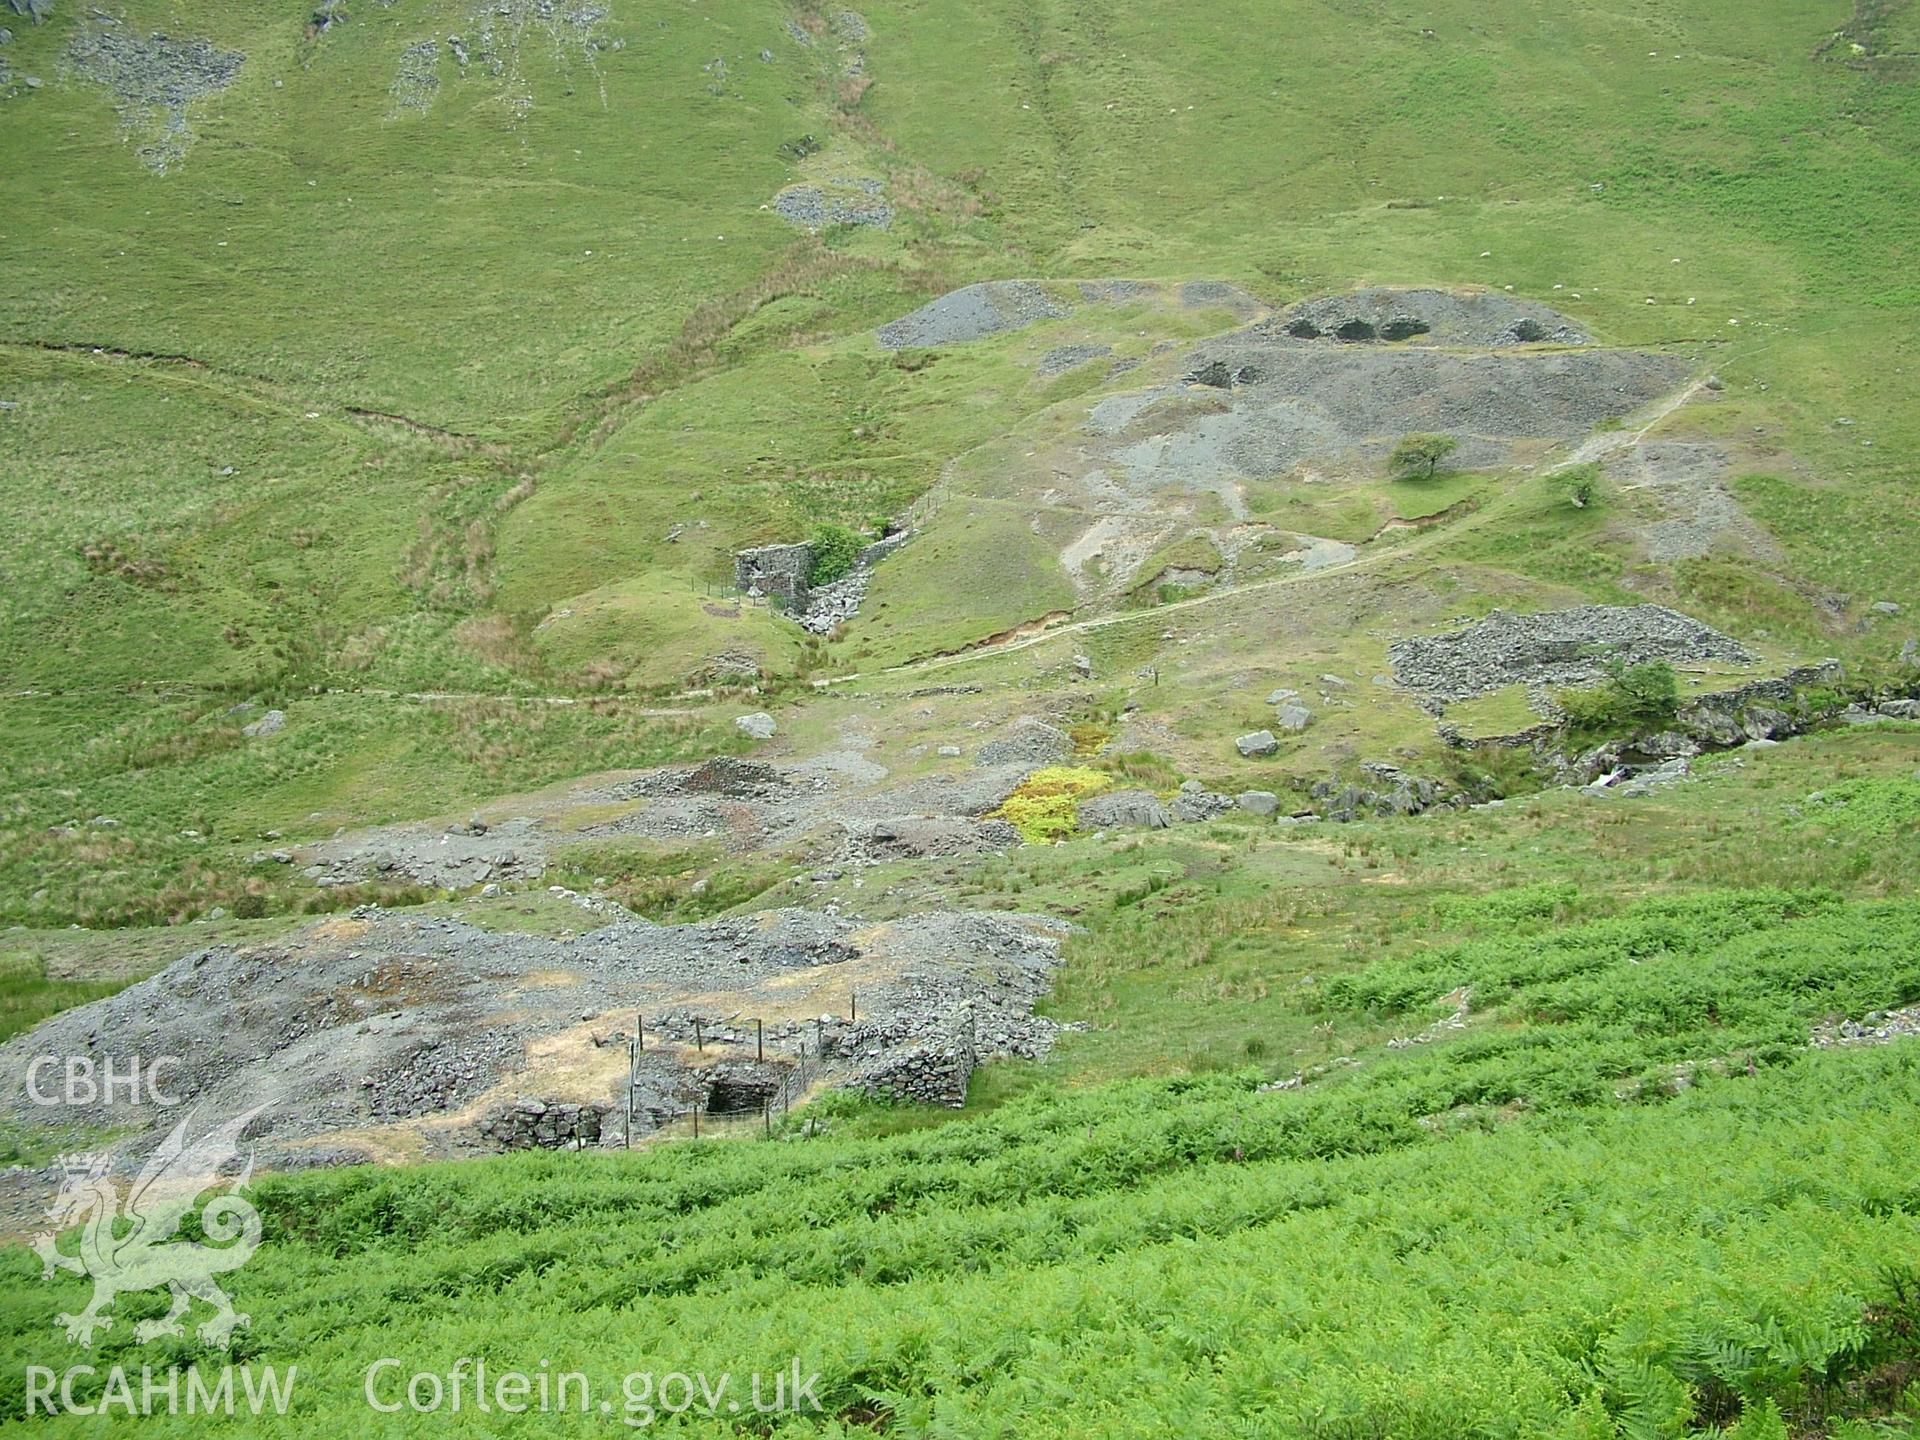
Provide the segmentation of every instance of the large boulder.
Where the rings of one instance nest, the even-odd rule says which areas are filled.
[[[756,741],[764,741],[772,738],[776,732],[776,725],[773,717],[765,712],[757,712],[737,717],[734,722],[741,731]]]
[[[1240,793],[1236,798],[1236,802],[1241,809],[1262,817],[1270,817],[1276,814],[1279,807],[1279,796],[1274,792],[1259,790],[1249,790]]]
[[[1295,703],[1283,703],[1278,710],[1275,723],[1286,733],[1299,733],[1305,730],[1311,722],[1312,714],[1307,708]]]
[[[1779,709],[1760,705],[1754,705],[1747,708],[1740,717],[1743,735],[1747,740],[1769,739],[1776,740],[1796,734],[1800,727],[1793,716]]]
[[[1633,743],[1632,748],[1641,754],[1654,759],[1663,759],[1694,756],[1700,754],[1701,746],[1697,741],[1683,732],[1669,730],[1643,737]]]
[[[1078,811],[1079,823],[1084,827],[1105,829],[1114,828],[1170,828],[1173,816],[1150,792],[1142,790],[1120,790],[1093,796],[1081,802]]]
[[[1272,755],[1278,752],[1279,746],[1277,739],[1270,730],[1262,730],[1240,736],[1235,742],[1236,749],[1243,758],[1258,758]]]

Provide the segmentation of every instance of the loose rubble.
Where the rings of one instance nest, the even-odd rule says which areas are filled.
[[[858,835],[850,853],[874,862],[892,860],[984,854],[1012,849],[1023,842],[1018,830],[1007,821],[994,819],[982,820],[932,816],[902,816],[875,822]]]
[[[328,1152],[350,1159],[389,1126],[408,1129],[436,1156],[480,1147],[626,1143],[627,1042],[639,1013],[649,1028],[640,1110],[669,1113],[712,1088],[711,1065],[761,1058],[784,1063],[804,1048],[821,1063],[817,1081],[953,1104],[974,1065],[995,1056],[1044,1056],[1059,1028],[1032,1010],[1049,985],[1068,926],[1044,916],[937,910],[875,925],[850,916],[787,908],[673,927],[623,919],[572,939],[484,930],[459,921],[364,908],[266,944],[202,948],[112,997],[64,1012],[0,1047],[0,1062],[23,1070],[33,1054],[88,1055],[96,1061],[179,1056],[168,1086],[209,1125],[270,1101],[259,1135],[294,1154],[324,1139]],[[120,1098],[91,1119],[137,1125],[149,1107]],[[21,1125],[57,1123],[18,1094],[5,1102]]]
[[[1074,743],[1068,734],[1034,717],[1020,717],[1007,727],[1000,737],[980,747],[975,758],[977,766],[990,767],[1014,764],[1046,765],[1069,759],[1074,753]]]
[[[1108,357],[1114,353],[1112,347],[1104,344],[1071,344],[1047,350],[1036,366],[1036,373],[1043,378],[1050,378],[1096,360]]]
[[[1591,605],[1523,615],[1497,609],[1479,623],[1446,634],[1402,639],[1389,646],[1388,656],[1396,683],[1442,700],[1459,700],[1493,692],[1508,685],[1579,685],[1602,678],[1606,661],[1613,656],[1635,664],[1654,660],[1754,664],[1756,657],[1745,646],[1699,622],[1665,607]]]
[[[848,182],[820,184],[806,183],[791,185],[778,192],[772,203],[774,211],[790,223],[814,231],[833,225],[850,225],[884,230],[890,227],[894,217],[894,208],[884,200],[884,183],[876,177],[858,177]]]
[[[702,766],[651,771],[623,781],[577,793],[585,803],[645,802],[628,813],[585,827],[584,836],[636,835],[676,843],[715,841],[736,852],[792,845],[833,846],[845,861],[875,864],[901,844],[953,845],[956,852],[999,847],[1006,835],[981,818],[998,808],[1040,761],[1020,761],[944,770],[903,782],[890,781],[888,771],[854,752],[841,750],[788,766],[715,759]],[[876,826],[904,827],[891,841],[875,838]]]
[[[911,538],[912,531],[902,528],[868,545],[856,557],[848,574],[836,581],[816,587],[810,583],[814,547],[804,542],[755,547],[735,554],[735,584],[750,598],[772,598],[808,632],[826,635],[857,614],[867,590],[874,566]]]
[[[395,826],[376,831],[344,834],[299,851],[306,861],[302,872],[322,889],[374,880],[410,881],[440,889],[461,889],[474,885],[535,879],[545,871],[547,842],[541,828],[531,819],[517,816],[494,825],[475,819],[450,827],[422,824]],[[293,864],[296,852],[281,850],[261,853],[256,859]]]
[[[1208,790],[1200,781],[1190,780],[1182,784],[1171,805],[1171,813],[1175,819],[1189,823],[1201,823],[1215,818],[1238,807],[1234,797]]]
[[[1043,286],[1030,281],[994,281],[970,285],[945,294],[909,314],[880,327],[876,334],[882,347],[889,350],[965,343],[997,332],[1024,327],[1042,320],[1063,317],[1071,313],[1070,307],[1052,297]]]
[[[1884,1044],[1893,1040],[1920,1036],[1920,1006],[1869,1012],[1862,1020],[1838,1019],[1825,1021],[1816,1027],[1810,1039],[1812,1048],[1824,1048]]]
[[[402,53],[395,77],[388,90],[394,116],[407,111],[422,114],[430,109],[439,90],[440,82],[438,70],[440,46],[436,40],[428,39],[409,45]]]
[[[80,26],[68,46],[68,57],[77,75],[110,91],[125,128],[147,138],[137,152],[143,164],[161,174],[177,167],[196,137],[187,124],[189,106],[196,100],[232,85],[247,57],[242,52],[220,49],[204,38],[177,39],[157,31],[143,38],[113,17],[96,8]]]

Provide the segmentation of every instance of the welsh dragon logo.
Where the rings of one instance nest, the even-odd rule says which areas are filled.
[[[234,1328],[250,1324],[250,1315],[238,1313],[213,1276],[244,1266],[260,1243],[261,1223],[257,1209],[239,1194],[251,1183],[252,1156],[237,1180],[221,1181],[218,1172],[238,1155],[240,1132],[267,1107],[263,1104],[188,1144],[185,1133],[191,1116],[180,1121],[124,1193],[108,1173],[108,1156],[96,1153],[61,1157],[62,1187],[47,1212],[52,1228],[36,1238],[34,1248],[43,1261],[43,1278],[51,1278],[57,1269],[91,1277],[95,1291],[82,1313],[56,1315],[55,1324],[71,1341],[90,1347],[96,1330],[109,1330],[115,1322],[106,1312],[119,1294],[167,1287],[173,1303],[165,1317],[136,1323],[134,1337],[141,1342],[184,1333],[182,1320],[196,1297],[216,1311],[196,1329],[202,1342],[227,1348]],[[200,1226],[213,1245],[177,1239],[175,1235],[205,1191],[223,1185],[227,1192],[209,1198],[199,1213]],[[81,1226],[77,1252],[68,1255],[57,1248],[56,1237],[74,1225]]]

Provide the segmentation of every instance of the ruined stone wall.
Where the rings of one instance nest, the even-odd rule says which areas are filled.
[[[1728,745],[1740,743],[1741,739],[1760,738],[1748,712],[1757,709],[1768,712],[1757,718],[1771,722],[1778,707],[1793,705],[1797,693],[1804,689],[1835,686],[1843,676],[1839,662],[1831,659],[1794,669],[1779,677],[1752,681],[1729,690],[1702,695],[1682,703],[1677,714],[1677,729],[1708,744]],[[1771,730],[1763,738],[1778,738]],[[1797,723],[1792,734],[1805,726]]]
[[[914,532],[903,528],[868,545],[862,550],[856,559],[854,569],[861,570],[869,568],[906,542]]]
[[[805,610],[810,597],[808,577],[812,562],[812,547],[805,543],[764,546],[738,552],[735,556],[736,568],[735,583],[738,588],[754,595],[779,597],[790,612],[797,614]]]
[[[854,1087],[876,1098],[957,1108],[965,1104],[968,1082],[978,1060],[970,1028],[962,1026],[946,1039],[892,1054],[861,1071],[853,1083]]]
[[[613,1107],[603,1103],[550,1103],[524,1097],[479,1122],[480,1136],[505,1149],[550,1148],[581,1148],[599,1145],[605,1117]]]
[[[1803,690],[1839,684],[1843,673],[1840,662],[1830,659],[1790,670],[1783,675],[1746,682],[1727,690],[1707,693],[1683,701],[1676,712],[1674,732],[1711,747],[1732,746],[1745,740],[1801,733],[1811,722],[1823,717],[1797,714],[1794,698]],[[1562,739],[1561,722],[1549,720],[1510,734],[1465,739],[1452,727],[1442,724],[1438,732],[1448,745],[1466,749],[1542,749]]]

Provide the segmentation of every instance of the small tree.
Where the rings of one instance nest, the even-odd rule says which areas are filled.
[[[1672,666],[1663,660],[1631,665],[1616,658],[1607,667],[1609,681],[1627,718],[1638,724],[1665,724],[1672,720],[1678,708],[1679,698],[1678,678]]]
[[[1414,433],[1403,436],[1394,446],[1388,457],[1389,470],[1401,478],[1432,478],[1437,472],[1439,465],[1457,449],[1459,442],[1455,436],[1441,433]]]
[[[818,587],[833,583],[849,574],[868,541],[864,535],[848,526],[829,522],[818,525],[811,539],[811,555],[808,579],[809,586]]]
[[[1616,655],[1605,663],[1606,682],[1590,690],[1565,692],[1558,698],[1574,730],[1589,734],[1604,734],[1632,730],[1649,730],[1671,724],[1679,705],[1679,679],[1669,663],[1657,660],[1632,665]]]

